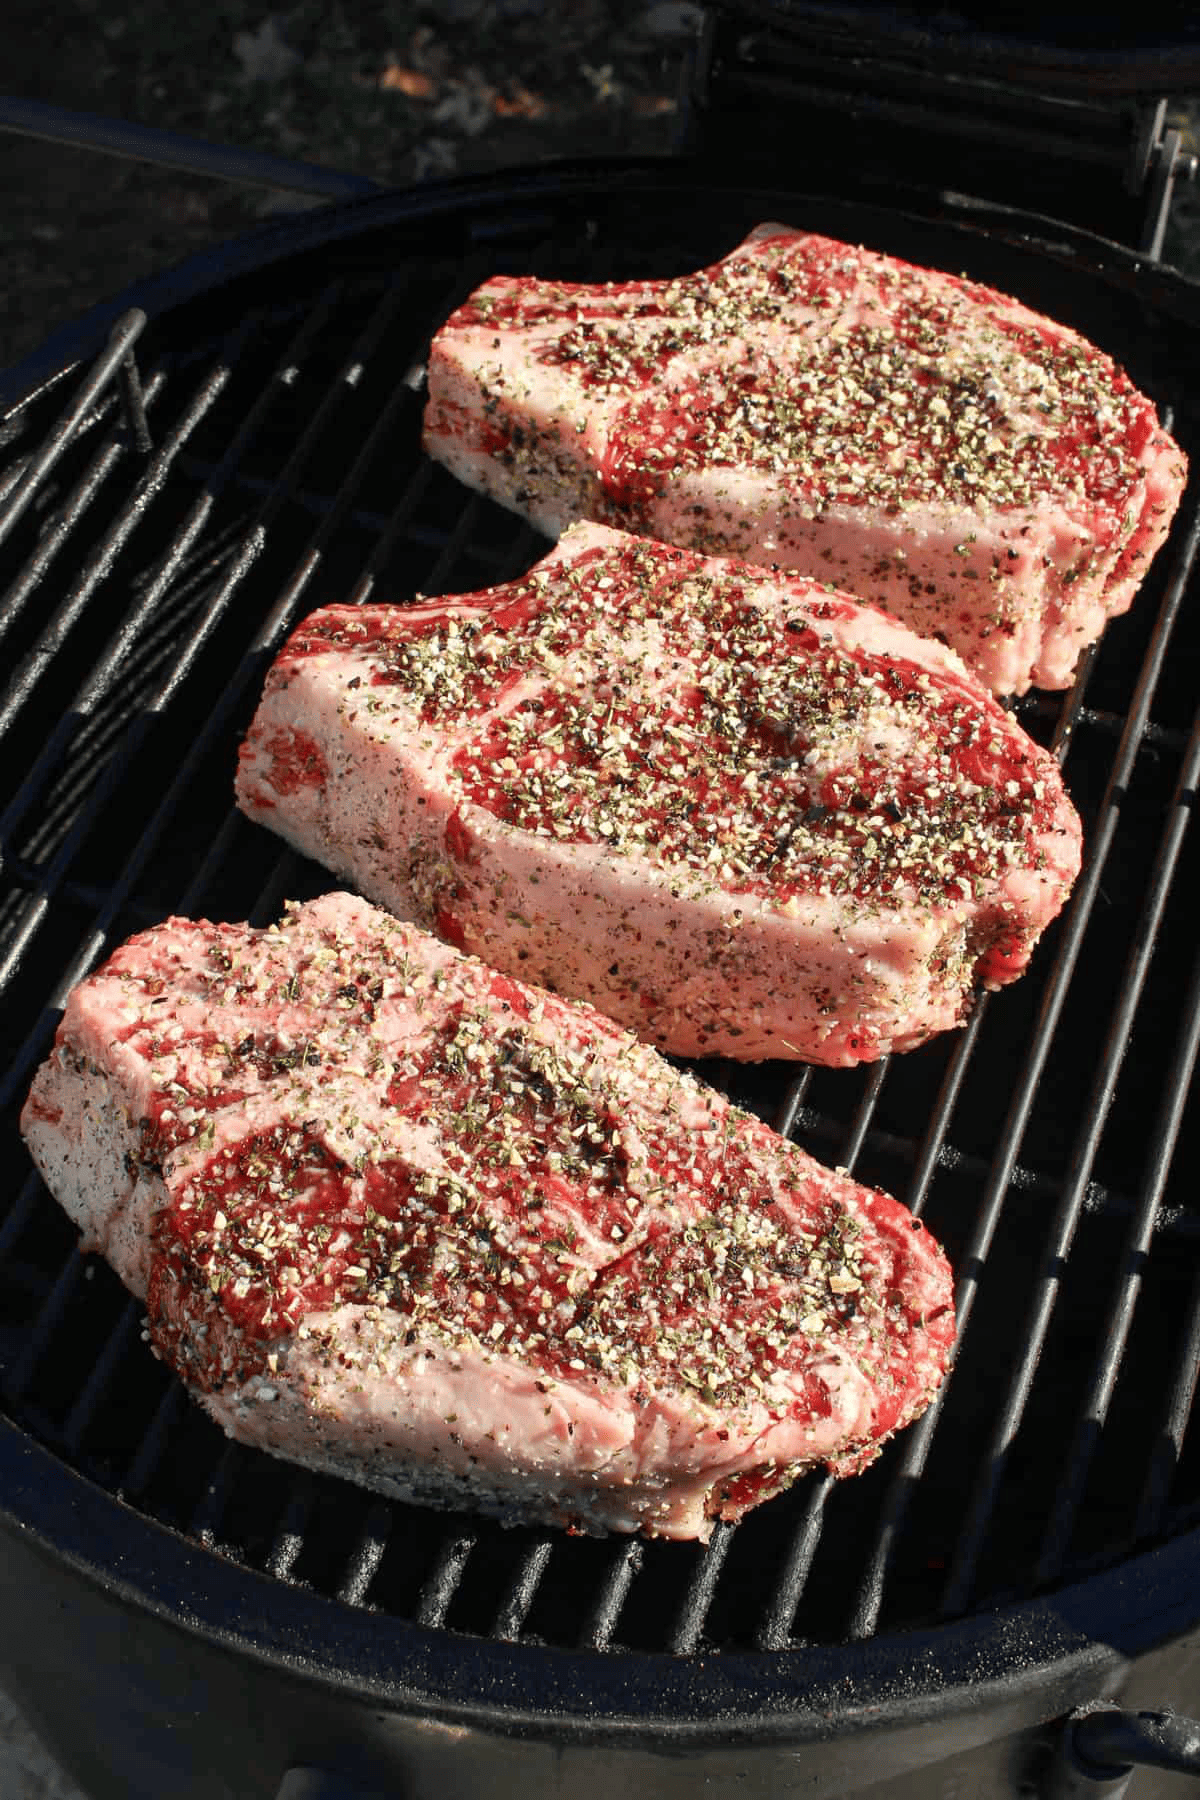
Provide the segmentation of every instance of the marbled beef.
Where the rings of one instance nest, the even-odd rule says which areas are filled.
[[[395,912],[432,928],[500,968],[590,1003],[663,1049],[685,1055],[800,1058],[845,1066],[911,1047],[964,1019],[977,984],[995,987],[1016,978],[1079,869],[1080,827],[1055,764],[944,647],[806,578],[774,576],[754,565],[703,557],[589,524],[574,527],[525,579],[481,594],[406,607],[327,607],[302,623],[278,656],[242,751],[236,791],[243,810]]]
[[[768,224],[713,267],[679,280],[590,286],[500,276],[484,284],[443,326],[431,348],[425,446],[461,478],[521,513],[552,537],[579,517],[608,522],[664,541],[801,570],[891,609],[920,632],[953,645],[995,693],[1068,685],[1079,654],[1131,600],[1174,515],[1185,477],[1185,458],[1125,374],[1083,337],[987,287],[813,235]]]
[[[151,1344],[235,1438],[390,1494],[570,1526],[706,1538],[715,1518],[735,1518],[816,1464],[853,1474],[926,1405],[942,1378],[953,1333],[951,1277],[940,1249],[897,1202],[830,1171],[591,1011],[513,981],[347,894],[329,894],[265,929],[172,920],[133,939],[70,995],[53,1053],[37,1075],[21,1121],[31,1152],[58,1200],[147,1308]]]

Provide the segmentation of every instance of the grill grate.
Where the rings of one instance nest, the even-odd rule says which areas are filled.
[[[1070,695],[1021,702],[1022,721],[1058,754],[1085,824],[1088,860],[1073,902],[1019,987],[979,1004],[965,1032],[862,1071],[708,1068],[705,1075],[817,1153],[904,1198],[946,1244],[959,1275],[959,1364],[938,1405],[854,1483],[814,1477],[704,1547],[573,1539],[398,1506],[227,1444],[141,1343],[139,1312],[108,1271],[78,1255],[71,1230],[15,1152],[0,1233],[0,1368],[6,1405],[26,1429],[141,1512],[240,1563],[360,1608],[504,1642],[629,1651],[797,1650],[988,1609],[1122,1558],[1200,1517],[1200,1433],[1189,1431],[1200,1330],[1200,1217],[1193,1198],[1198,1129],[1186,1112],[1197,1050],[1200,971],[1190,987],[1198,852],[1191,827],[1200,757],[1191,677],[1200,612],[1190,591],[1200,534],[1195,501],[1130,618],[1114,628]],[[32,399],[11,423],[39,449],[12,454],[1,534],[9,579],[0,626],[14,673],[0,704],[0,830],[7,868],[0,896],[0,985],[9,1040],[0,1098],[10,1130],[67,988],[126,935],[171,911],[265,920],[329,881],[240,819],[230,802],[234,750],[273,652],[302,613],[330,599],[464,590],[519,574],[540,551],[537,537],[419,456],[417,368],[433,326],[494,265],[587,278],[677,272],[723,252],[755,218],[750,200],[687,212],[650,192],[632,228],[624,208],[589,234],[568,211],[541,244],[520,212],[481,249],[462,224],[343,244],[335,280],[324,257],[120,330],[54,431],[55,386]],[[1007,244],[889,217],[868,222],[834,212],[813,224],[1014,287],[1105,341],[1168,406],[1187,378],[1187,336],[1131,298]]]

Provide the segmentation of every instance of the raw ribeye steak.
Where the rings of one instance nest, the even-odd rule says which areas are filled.
[[[1125,374],[1083,337],[987,287],[779,225],[763,225],[726,259],[688,278],[593,286],[507,277],[488,280],[441,328],[430,351],[425,446],[464,481],[519,512],[551,536],[585,517],[707,552],[732,553],[828,579],[955,647],[995,693],[1068,685],[1081,650],[1099,636],[1108,617],[1125,610],[1166,533],[1185,481],[1185,458]]]
[[[525,579],[478,594],[412,606],[329,607],[310,616],[280,652],[242,750],[236,793],[243,809],[380,903],[508,971],[592,1004],[661,1048],[683,1055],[800,1058],[845,1066],[910,1047],[963,1019],[977,984],[997,987],[1020,974],[1042,929],[1058,911],[1080,864],[1080,827],[1055,764],[944,647],[810,580],[654,544],[595,524],[577,525]]]
[[[152,1344],[229,1434],[400,1498],[470,1506],[508,1518],[703,1539],[716,1517],[735,1518],[816,1464],[853,1474],[926,1405],[942,1378],[953,1333],[951,1275],[941,1251],[901,1204],[829,1170],[593,1012],[514,981],[349,895],[328,894],[267,929],[172,920],[133,939],[71,994],[52,1055],[37,1075],[21,1125],[51,1191],[147,1307]]]

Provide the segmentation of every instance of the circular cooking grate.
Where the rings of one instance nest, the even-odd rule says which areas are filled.
[[[0,1247],[0,1360],[7,1408],[25,1431],[111,1495],[227,1561],[353,1606],[465,1635],[614,1653],[793,1651],[978,1615],[1123,1562],[1143,1546],[1179,1537],[1200,1518],[1200,1432],[1186,1432],[1200,1336],[1197,1119],[1185,1114],[1197,1041],[1195,784],[1196,504],[1193,492],[1130,617],[1115,624],[1072,694],[1020,702],[1022,723],[1058,753],[1085,827],[1088,859],[1076,896],[1018,987],[981,1002],[966,1031],[860,1072],[706,1064],[701,1073],[824,1158],[909,1202],[946,1246],[960,1279],[961,1352],[940,1404],[862,1477],[838,1485],[815,1474],[707,1546],[580,1539],[395,1505],[226,1443],[144,1346],[138,1309],[107,1270],[82,1257],[15,1140],[15,1117],[67,987],[122,938],[173,911],[262,922],[332,882],[232,811],[232,764],[270,658],[295,619],[325,602],[469,590],[519,575],[545,548],[535,534],[422,458],[420,371],[431,331],[481,277],[502,270],[591,280],[680,273],[718,257],[764,216],[778,216],[1003,286],[1099,340],[1160,403],[1185,448],[1195,448],[1186,394],[1200,343],[1185,302],[1118,252],[1027,246],[1011,229],[986,233],[828,202],[691,191],[652,173],[600,180],[562,172],[438,200],[370,203],[265,235],[229,265],[148,289],[152,320],[134,345],[152,447],[133,443],[116,382],[102,389],[0,549],[8,595],[0,621],[11,684],[1,704],[0,824],[7,867],[0,899],[0,976],[8,1050],[2,1096],[10,1149]],[[68,393],[58,381],[11,417],[10,491]]]

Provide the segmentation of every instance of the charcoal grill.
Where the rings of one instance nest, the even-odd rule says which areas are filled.
[[[16,1141],[15,1116],[69,986],[122,938],[173,911],[263,922],[330,883],[232,811],[233,757],[271,656],[296,618],[327,601],[467,590],[520,574],[542,550],[539,538],[420,456],[420,370],[431,330],[481,277],[505,270],[588,280],[681,273],[721,255],[758,221],[775,216],[1000,285],[1102,342],[1149,393],[1196,462],[1200,293],[1152,257],[1177,153],[1156,106],[1126,118],[1124,165],[1140,171],[1121,244],[996,201],[885,181],[865,143],[839,196],[838,160],[768,178],[757,143],[734,155],[746,106],[800,54],[811,6],[708,19],[686,78],[690,156],[656,163],[569,164],[364,199],[271,227],[148,283],[71,327],[6,378],[0,537],[7,686],[0,702],[0,981],[7,1052],[0,1086],[10,1153],[0,1237],[0,1675],[69,1771],[98,1800],[204,1800],[559,1793],[583,1779],[607,1794],[1098,1794],[1171,1797],[1198,1763],[1200,1694],[1200,1427],[1191,1418],[1200,1352],[1200,1114],[1189,1106],[1200,1039],[1196,833],[1199,512],[1194,478],[1172,537],[1129,617],[1114,624],[1068,694],[1020,701],[1022,723],[1058,755],[1085,826],[1088,858],[1075,897],[1018,987],[979,1003],[965,1031],[865,1071],[707,1065],[704,1074],[822,1157],[904,1198],[947,1246],[959,1275],[960,1356],[939,1404],[853,1483],[811,1477],[705,1547],[582,1539],[391,1504],[226,1443],[142,1343],[139,1312],[107,1270],[82,1257]],[[891,16],[853,91],[884,95],[886,65],[911,66],[910,22]],[[1122,78],[1093,64],[1087,106]],[[1046,45],[1023,46],[1044,86]],[[1067,105],[1088,85],[1068,69]]]

